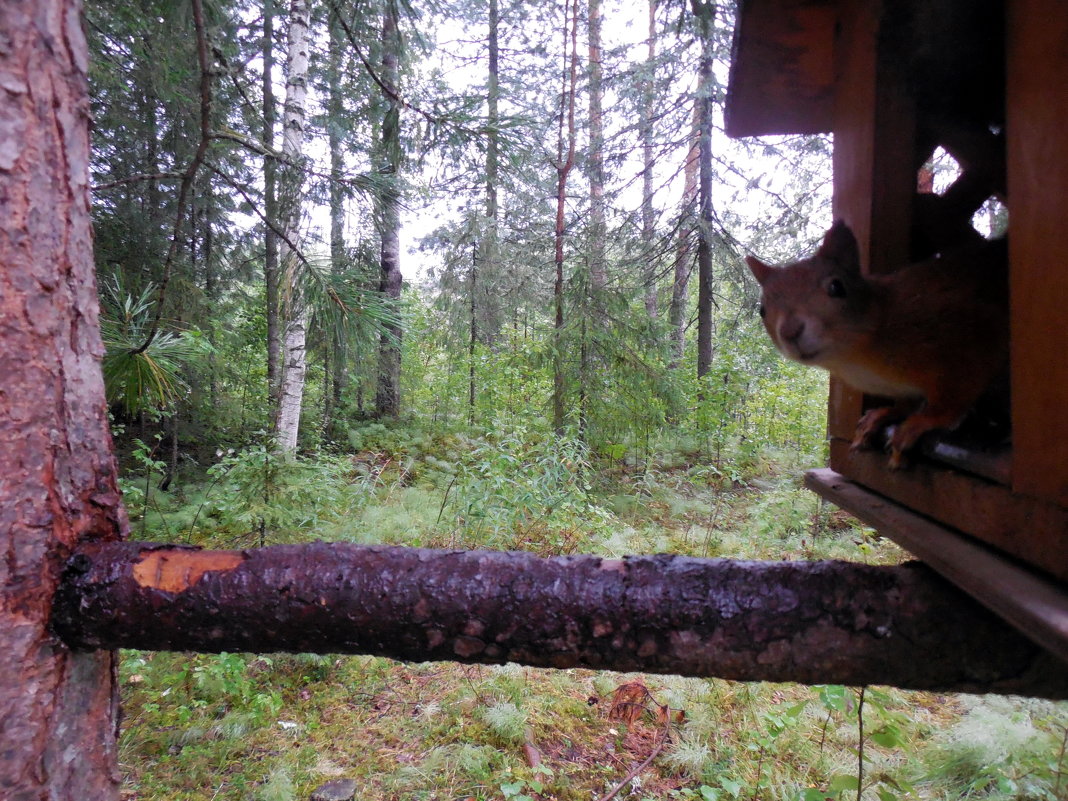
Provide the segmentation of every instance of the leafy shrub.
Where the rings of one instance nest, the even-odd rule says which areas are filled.
[[[207,472],[218,482],[211,499],[211,511],[222,526],[238,532],[238,536],[260,535],[262,540],[268,535],[288,537],[328,520],[347,515],[366,500],[369,491],[365,483],[354,480],[351,462],[345,458],[318,454],[313,458],[305,459],[281,454],[261,443],[241,451],[228,453]]]
[[[452,510],[455,524],[469,547],[511,547],[550,553],[570,552],[577,547],[577,538],[607,523],[610,515],[593,501],[588,477],[592,472],[589,447],[572,433],[559,436],[536,435],[520,427],[495,440],[489,439],[476,445],[463,460],[442,508]]]

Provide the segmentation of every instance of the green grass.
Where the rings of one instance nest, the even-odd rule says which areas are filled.
[[[217,655],[128,652],[121,668],[124,713],[120,756],[127,798],[154,801],[221,798],[272,801],[307,798],[317,785],[339,777],[356,779],[358,799],[550,799],[584,801],[602,798],[659,748],[666,729],[655,705],[671,708],[670,740],[616,798],[781,801],[856,798],[858,690],[570,670],[399,663],[373,657]],[[279,512],[273,518],[289,528],[268,532],[268,542],[318,538],[440,547],[473,544],[479,529],[498,547],[525,547],[540,552],[657,553],[775,559],[843,558],[893,564],[905,554],[800,488],[796,466],[754,459],[747,468],[711,468],[677,454],[656,469],[581,463],[540,486],[536,472],[520,482],[498,481],[521,469],[481,441],[464,453],[424,453],[417,464],[396,468],[379,454],[298,470],[294,498],[324,498],[339,508],[317,508],[314,518]],[[865,695],[865,801],[899,799],[1009,799],[1044,801],[1068,798],[1065,750],[1068,705],[1012,699],[944,696],[869,688]],[[192,539],[207,545],[229,545],[253,535],[238,524],[246,511],[220,478],[209,493],[207,483],[162,497],[150,509],[149,536]],[[484,506],[481,530],[448,503],[456,484],[443,464],[454,465],[466,458],[467,510],[474,490],[496,486],[505,503]],[[647,712],[630,725],[609,715],[616,686],[637,680],[651,691]],[[509,516],[508,498],[522,497],[523,513]],[[551,444],[542,443],[531,458],[545,464]],[[532,765],[524,746],[537,748],[541,764]],[[482,447],[483,461],[471,467],[469,455]],[[538,503],[567,506],[538,514]],[[582,509],[591,509],[589,527],[582,527]],[[212,505],[212,493],[222,493],[227,503]]]

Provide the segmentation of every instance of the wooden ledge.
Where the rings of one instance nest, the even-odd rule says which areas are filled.
[[[1068,664],[1068,585],[1039,574],[1027,568],[951,528],[943,526],[849,480],[829,468],[810,470],[805,477],[805,485],[819,495],[846,510],[911,552],[971,596],[1047,650]]]

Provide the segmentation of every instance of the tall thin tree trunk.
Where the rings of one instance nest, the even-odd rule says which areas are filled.
[[[684,167],[684,183],[682,199],[683,220],[680,224],[674,263],[674,273],[669,318],[673,340],[673,351],[669,367],[674,370],[680,365],[684,354],[688,301],[688,285],[692,267],[690,239],[694,228],[689,221],[697,202],[697,179],[700,145],[700,100],[694,106],[691,143]]]
[[[216,207],[214,203],[214,195],[210,175],[207,179],[207,206],[202,217],[203,221],[203,250],[205,298],[210,303],[216,302],[217,280],[214,258],[213,220]],[[214,348],[209,355],[209,402],[212,409],[218,408],[219,398],[219,380],[216,354]],[[214,347],[217,343],[217,331],[214,317],[209,317],[207,324],[209,341]]]
[[[490,0],[489,9],[487,115],[488,129],[486,163],[486,212],[489,247],[487,251],[492,258],[496,258],[498,215],[499,160],[499,61],[499,31],[500,21],[498,0]]]
[[[643,158],[643,183],[641,212],[642,220],[642,238],[645,266],[644,282],[645,286],[645,307],[649,318],[655,320],[658,315],[657,303],[656,264],[653,255],[655,248],[655,219],[653,181],[654,153],[653,140],[653,120],[655,112],[655,74],[657,43],[657,31],[656,22],[657,0],[648,0],[648,31],[646,72],[643,89],[641,135]]]
[[[344,232],[345,196],[342,180],[344,166],[339,125],[342,115],[341,58],[344,42],[341,28],[335,21],[330,27],[330,41],[328,57],[328,107],[330,122],[327,126],[331,176],[329,195],[330,209],[330,240],[331,268],[334,275],[340,275],[346,267]],[[347,382],[348,358],[348,342],[343,329],[333,340],[332,359],[328,358],[328,366],[332,361],[331,380],[324,392],[325,402],[323,429],[328,437],[332,437],[336,426],[335,418],[341,403],[344,388]],[[327,336],[328,352],[331,338]]]
[[[604,133],[602,104],[603,94],[603,71],[601,61],[601,31],[602,25],[601,0],[588,0],[589,110],[590,137],[588,167],[590,190],[590,283],[595,297],[606,286],[605,243],[606,231],[604,189]]]
[[[309,56],[307,38],[309,23],[309,9],[307,0],[292,0],[289,15],[287,50],[287,77],[283,121],[283,153],[285,160],[280,178],[279,217],[285,237],[279,244],[280,265],[284,272],[286,308],[277,427],[278,447],[282,453],[293,453],[296,449],[307,368],[307,342],[308,310],[300,285],[301,259],[294,247],[299,247],[300,237],[302,169],[303,144]]]
[[[0,370],[5,378],[0,414],[0,477],[0,550],[4,555],[0,585],[0,798],[39,801],[59,799],[118,801],[120,780],[116,742],[118,720],[117,659],[111,650],[70,650],[53,633],[50,625],[54,595],[72,550],[81,543],[122,538],[129,530],[118,489],[99,360],[101,352],[90,216],[88,57],[78,0],[38,0],[33,3],[0,2],[0,72],[4,77],[0,108],[0,214],[5,233],[0,240]]]
[[[267,334],[267,376],[269,407],[271,411],[271,426],[276,425],[278,409],[281,350],[280,323],[280,276],[277,234],[272,225],[278,225],[277,190],[277,164],[273,156],[267,154],[264,158],[264,215],[268,223],[265,229],[265,241],[264,270]],[[274,149],[274,129],[276,121],[276,104],[273,85],[274,51],[273,45],[274,29],[274,0],[264,0],[262,57],[263,61],[262,91],[263,99],[263,127],[261,141],[268,153]]]
[[[498,0],[489,0],[488,38],[487,115],[486,187],[484,228],[480,248],[472,260],[470,283],[470,331],[469,354],[470,363],[469,390],[470,422],[474,424],[477,395],[477,373],[475,354],[479,335],[478,324],[478,302],[480,292],[487,304],[494,302],[484,287],[488,281],[498,274],[499,239],[498,235],[499,139],[499,36],[500,16]],[[486,318],[490,320],[492,325],[496,318],[488,314]]]
[[[468,349],[469,371],[468,381],[469,385],[469,393],[468,404],[469,408],[468,419],[470,425],[474,425],[476,414],[476,355],[478,335],[476,292],[477,292],[479,244],[477,242],[472,249],[472,261],[469,276],[470,280],[469,295],[469,311],[470,315],[469,324],[469,344]]]
[[[564,51],[566,67],[563,74],[556,166],[557,184],[554,261],[555,267],[554,298],[555,315],[554,324],[554,353],[553,422],[556,432],[562,432],[565,422],[565,396],[566,388],[563,355],[564,311],[564,252],[566,191],[568,178],[575,161],[575,101],[578,65],[577,26],[578,0],[572,0],[569,19],[566,5],[564,24]]]
[[[387,0],[383,14],[382,35],[383,53],[380,77],[387,89],[384,93],[386,108],[382,126],[381,159],[380,171],[384,184],[379,201],[380,205],[379,223],[381,240],[379,292],[395,302],[399,301],[402,288],[399,235],[400,223],[400,104],[396,94],[399,72],[400,40],[398,0]],[[376,415],[380,417],[397,417],[400,409],[401,328],[390,324],[383,333],[380,343],[378,378],[376,397]]]
[[[702,379],[711,369],[713,353],[712,338],[713,279],[712,260],[712,210],[711,195],[712,177],[711,154],[711,139],[713,120],[713,25],[716,6],[709,0],[691,0],[693,12],[698,19],[701,35],[702,51],[699,67],[699,79],[698,102],[700,111],[699,168],[700,210],[698,228],[698,271],[699,275],[698,310],[697,376]]]

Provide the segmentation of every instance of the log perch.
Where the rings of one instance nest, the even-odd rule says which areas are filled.
[[[611,560],[590,556],[543,558],[524,553],[436,550],[320,543],[236,551],[211,551],[135,542],[85,544],[70,558],[54,603],[53,629],[76,648],[369,654],[410,661],[512,662],[539,667],[636,671],[745,680],[857,685],[882,684],[920,690],[1013,693],[1068,698],[1068,667],[919,563],[883,568],[844,562],[755,562],[656,555]]]

